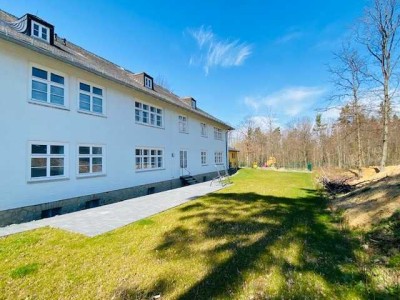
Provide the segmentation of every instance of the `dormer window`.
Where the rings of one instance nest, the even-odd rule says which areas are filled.
[[[32,20],[31,32],[31,36],[32,36],[45,41],[49,43],[50,41],[50,32],[49,28]]]
[[[150,89],[153,89],[153,79],[147,76],[144,76],[144,86]]]
[[[196,101],[197,100],[193,99],[191,101],[191,107],[194,109],[196,109]]]

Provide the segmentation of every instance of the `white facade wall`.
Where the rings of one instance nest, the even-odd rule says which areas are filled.
[[[130,187],[155,182],[179,178],[181,171],[179,167],[179,149],[188,150],[188,169],[193,175],[215,171],[214,151],[223,151],[223,162],[226,166],[226,134],[223,130],[223,141],[214,139],[214,126],[222,125],[162,102],[142,93],[112,82],[90,73],[6,41],[0,40],[0,123],[1,139],[0,154],[1,160],[0,195],[0,210],[32,205]],[[68,147],[67,162],[68,166],[67,179],[29,182],[30,141],[55,142],[67,143]],[[30,77],[32,64],[55,71],[65,76],[65,97],[67,110],[30,103]],[[78,144],[104,145],[106,152],[104,165],[106,169],[106,176],[78,178],[77,149]],[[106,117],[102,117],[78,112],[79,79],[104,88]],[[135,150],[138,146],[164,148],[164,169],[139,172],[135,170]],[[135,99],[142,102],[162,108],[164,115],[164,129],[156,128],[135,123]],[[178,118],[180,114],[188,116],[188,134],[180,133],[178,127]],[[201,137],[201,122],[206,123],[208,128],[208,138]],[[207,150],[207,166],[201,166],[201,150]]]

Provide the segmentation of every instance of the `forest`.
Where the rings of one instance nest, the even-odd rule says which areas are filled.
[[[321,100],[321,107],[315,109],[314,118],[306,117],[296,119],[283,126],[278,126],[273,111],[260,122],[249,116],[230,136],[230,145],[240,151],[238,155],[239,166],[269,166],[291,168],[321,167],[354,168],[360,170],[365,166],[375,166],[382,171],[386,165],[400,164],[400,136],[399,99],[398,90],[400,74],[399,66],[400,54],[399,41],[400,12],[398,0],[374,0],[369,7],[366,7],[362,17],[354,23],[349,35],[342,40],[340,50],[332,54],[332,59],[327,64],[327,70],[330,74],[330,95]],[[337,111],[337,118],[323,118],[324,112]]]

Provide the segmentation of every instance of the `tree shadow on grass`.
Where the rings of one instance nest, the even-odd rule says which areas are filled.
[[[199,299],[234,298],[242,294],[248,283],[249,273],[252,277],[267,278],[273,270],[283,278],[276,288],[263,284],[254,287],[254,294],[261,298],[270,297],[303,297],[322,298],[336,295],[343,290],[353,287],[364,278],[355,265],[354,249],[360,247],[356,241],[329,225],[330,217],[325,208],[325,201],[313,191],[308,191],[306,197],[294,199],[261,195],[254,193],[220,193],[212,194],[205,200],[201,200],[201,206],[197,203],[185,206],[180,209],[182,222],[192,220],[203,234],[194,236],[180,225],[165,234],[164,241],[156,248],[161,256],[163,251],[173,250],[179,253],[193,251],[192,255],[197,255],[196,245],[207,240],[220,242],[201,253],[207,260],[211,270],[195,284],[191,286],[177,298],[182,299]],[[317,280],[319,284],[313,284],[309,280]],[[218,259],[221,254],[225,254],[225,259]]]

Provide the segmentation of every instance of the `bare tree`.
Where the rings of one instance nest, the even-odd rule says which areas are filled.
[[[335,65],[330,67],[329,70],[333,77],[332,81],[335,87],[335,96],[341,100],[344,100],[349,106],[350,117],[352,123],[355,123],[356,132],[357,158],[356,165],[361,175],[362,161],[361,127],[361,107],[360,103],[362,91],[362,84],[365,83],[366,65],[365,61],[360,56],[357,50],[351,47],[350,44],[343,44],[340,52],[334,54],[335,58]]]
[[[383,171],[387,162],[388,149],[390,109],[392,98],[397,89],[397,83],[393,82],[395,79],[395,74],[400,56],[398,46],[399,41],[398,32],[400,26],[399,7],[398,0],[374,0],[372,6],[366,10],[364,19],[362,21],[358,38],[359,42],[365,45],[370,57],[377,67],[377,72],[370,72],[369,74],[373,80],[379,84],[382,88],[382,124],[383,128],[382,141],[382,150],[380,166]]]

